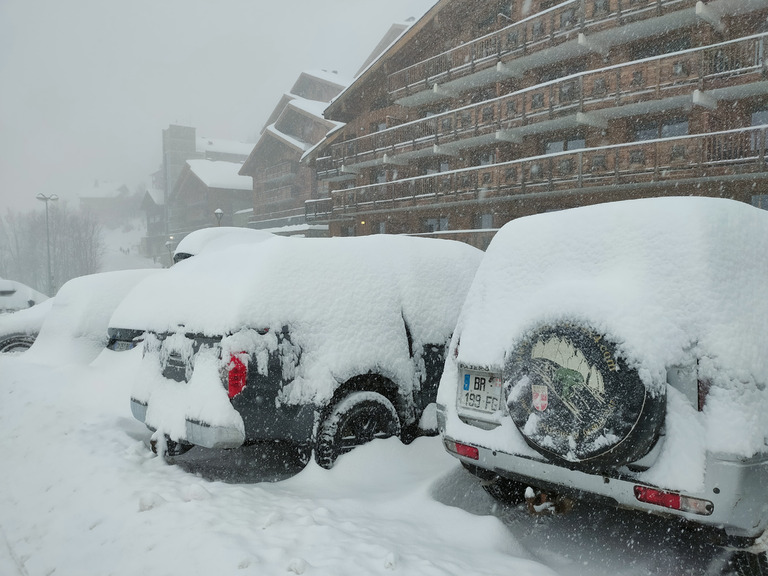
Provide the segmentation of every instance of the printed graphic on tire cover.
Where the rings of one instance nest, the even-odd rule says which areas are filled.
[[[630,370],[616,353],[615,344],[585,327],[565,324],[539,328],[516,347],[508,357],[504,371],[504,379],[509,413],[521,433],[534,448],[548,456],[572,466],[595,467],[620,466],[642,457],[652,448],[663,420],[665,405],[665,394],[650,394],[634,369]]]

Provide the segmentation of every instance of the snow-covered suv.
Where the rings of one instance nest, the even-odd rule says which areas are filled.
[[[731,200],[704,198],[657,198],[599,205],[524,218],[508,223],[494,238],[477,273],[458,321],[438,395],[438,420],[446,449],[480,479],[490,494],[509,502],[539,491],[549,501],[559,497],[598,499],[626,508],[672,516],[692,522],[719,543],[752,552],[739,557],[744,571],[768,569],[765,551],[768,546],[768,368],[768,212]]]
[[[251,246],[244,244],[182,260],[160,276],[150,278],[135,289],[112,316],[112,325],[144,331],[143,357],[132,392],[131,406],[134,416],[154,431],[155,449],[177,454],[194,445],[212,448],[233,448],[261,441],[278,441],[307,457],[313,447],[318,464],[329,468],[339,455],[372,438],[396,435],[411,437],[419,432],[419,423],[430,405],[432,432],[436,432],[434,402],[448,344],[460,308],[483,253],[460,242],[393,236],[375,236],[362,238],[300,239],[276,237]]]

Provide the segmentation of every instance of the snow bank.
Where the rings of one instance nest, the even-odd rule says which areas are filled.
[[[147,269],[110,272],[79,277],[66,282],[58,292],[44,322],[34,345],[25,354],[28,358],[42,363],[62,364],[77,362],[87,363],[96,358],[107,342],[107,330],[109,318],[117,305],[130,290],[139,282],[152,275],[163,273],[158,269]]]

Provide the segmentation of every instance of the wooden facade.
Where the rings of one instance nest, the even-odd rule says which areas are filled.
[[[763,207],[768,193],[768,168],[765,157],[768,122],[768,5],[762,0],[582,0],[482,1],[440,0],[324,111],[328,119],[345,123],[307,157],[329,194],[305,203],[307,221],[328,224],[332,235],[387,233],[427,234],[460,238],[484,249],[497,227],[519,216],[602,202],[659,195],[700,195],[728,197]]]

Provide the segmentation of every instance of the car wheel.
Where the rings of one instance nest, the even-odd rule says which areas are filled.
[[[735,572],[739,576],[768,576],[768,552],[762,552],[758,554],[745,551],[739,551],[734,554],[731,559],[731,564]]]
[[[8,335],[0,341],[0,353],[22,352],[30,348],[34,343],[37,335],[23,334],[18,333]]]
[[[393,436],[399,436],[401,429],[397,413],[391,402],[383,395],[373,392],[353,392],[337,403],[326,416],[320,426],[315,447],[315,459],[322,468],[330,469],[340,455],[349,452],[354,448],[377,438],[385,438]]]
[[[558,463],[572,468],[603,469],[623,466],[646,455],[656,442],[665,415],[666,397],[663,386],[659,391],[649,391],[635,369],[630,369],[619,355],[615,344],[587,327],[564,323],[539,328],[517,345],[507,359],[504,370],[507,405],[512,419],[528,443],[536,450]]]

